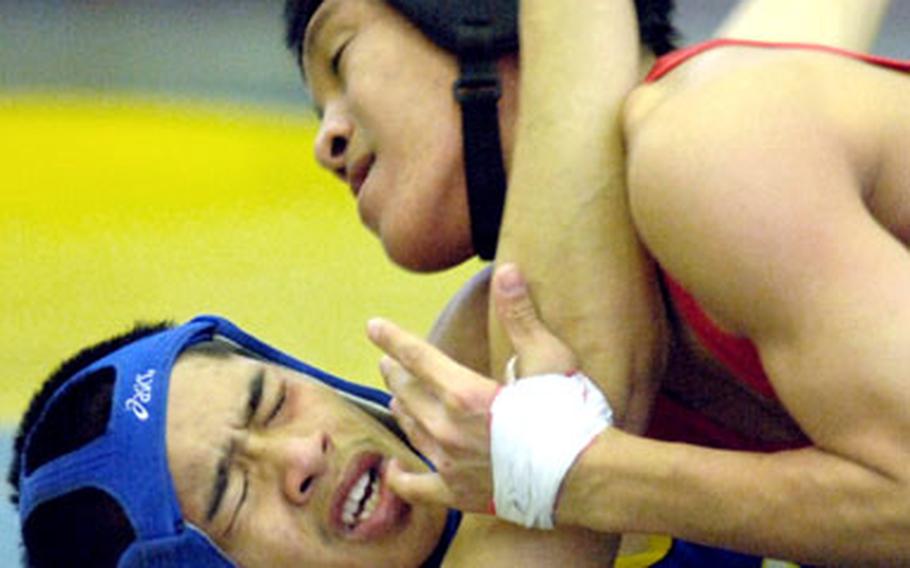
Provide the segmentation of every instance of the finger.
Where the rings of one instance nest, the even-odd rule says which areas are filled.
[[[410,414],[402,406],[396,397],[390,405],[390,409],[396,421],[406,436],[411,445],[419,451],[424,456],[432,461],[440,454],[440,448],[437,442],[419,422]]]
[[[516,265],[507,262],[497,269],[493,278],[493,300],[497,315],[510,340],[518,358],[517,376],[566,371],[577,367],[577,361],[572,351],[547,328],[540,318],[524,277]]]
[[[412,503],[437,504],[449,507],[454,506],[454,495],[442,479],[437,473],[414,473],[403,470],[397,459],[393,459],[389,464],[386,473],[386,479],[391,490],[405,501]]]
[[[447,387],[456,385],[469,379],[476,380],[475,374],[470,370],[460,365],[422,339],[402,329],[393,323],[379,318],[375,318],[368,321],[367,335],[373,343],[394,359],[415,377],[427,385],[434,394]]]
[[[400,405],[404,406],[410,414],[427,412],[438,406],[438,402],[427,385],[417,379],[392,358],[384,355],[380,361],[379,368],[386,384]]]

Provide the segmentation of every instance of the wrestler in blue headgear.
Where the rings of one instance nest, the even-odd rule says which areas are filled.
[[[220,317],[202,316],[178,327],[155,327],[99,347],[102,354],[92,361],[73,360],[58,372],[62,379],[39,394],[23,421],[10,480],[18,487],[18,500],[28,566],[77,565],[134,567],[233,566],[231,558],[215,541],[227,539],[223,524],[211,519],[213,502],[204,513],[187,514],[184,508],[194,509],[195,494],[185,491],[192,469],[173,463],[167,426],[180,415],[203,422],[220,408],[215,391],[209,403],[187,408],[188,401],[176,401],[178,366],[183,388],[232,388],[232,369],[252,370],[252,380],[242,382],[243,399],[236,405],[247,422],[236,429],[286,427],[308,411],[320,410],[306,407],[303,392],[326,392],[329,401],[344,397],[369,415],[352,408],[344,421],[380,421],[391,429],[387,393],[341,379],[302,362],[262,342]],[[368,553],[371,540],[403,538],[407,522],[418,522],[406,504],[383,505],[396,499],[382,484],[378,458],[360,458],[364,465],[330,469],[328,459],[318,474],[332,479],[320,485],[312,474],[289,489],[301,494],[282,495],[281,506],[293,516],[321,501],[315,529],[322,545],[331,541],[344,562],[355,562],[356,553]],[[209,504],[208,479],[215,479],[214,493],[222,500],[226,492],[240,497],[239,504],[218,504],[231,524],[239,524],[237,509],[245,503],[266,503],[268,499],[249,490],[246,472],[241,483],[232,482],[225,459],[204,464],[199,474],[199,500]],[[458,525],[459,513],[441,511],[436,516],[438,529],[417,564],[438,566]],[[397,515],[393,529],[359,528],[358,522],[385,507]],[[88,436],[82,433],[91,416],[102,417],[99,428]],[[328,456],[332,436],[329,430],[321,448]],[[254,557],[267,558],[271,551],[246,550]],[[230,438],[230,453],[236,451],[239,436]],[[280,523],[263,529],[282,535]],[[216,381],[203,385],[205,372]],[[279,492],[287,479],[276,479]],[[293,560],[284,556],[270,565]],[[192,454],[180,462],[194,464]],[[246,532],[264,528],[247,525]],[[177,414],[173,404],[183,404]],[[310,495],[320,490],[320,499]],[[184,362],[197,360],[195,367]]]

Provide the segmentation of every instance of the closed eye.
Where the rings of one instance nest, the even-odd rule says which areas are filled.
[[[350,43],[350,40],[347,40],[340,46],[333,56],[331,60],[331,67],[332,73],[336,76],[340,75],[340,71],[343,54]]]
[[[227,528],[224,533],[224,536],[229,536],[233,532],[236,521],[245,502],[249,491],[249,478],[247,473],[245,470],[243,473],[241,495],[230,519]]]
[[[283,381],[275,404],[262,424],[267,427],[279,414],[284,406],[287,399],[287,381]]]

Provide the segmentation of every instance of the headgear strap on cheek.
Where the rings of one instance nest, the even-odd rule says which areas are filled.
[[[494,489],[494,502],[497,516],[529,528],[552,529],[555,504],[563,479],[578,456],[598,434],[613,424],[612,411],[606,399],[596,385],[583,374],[577,372],[570,374],[546,374],[521,379],[502,388],[491,405],[491,449]]]

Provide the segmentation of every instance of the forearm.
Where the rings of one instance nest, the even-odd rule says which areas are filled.
[[[766,41],[815,43],[859,51],[868,51],[875,41],[884,16],[890,4],[890,0],[747,0],[740,3],[717,33],[716,37],[723,37]]]
[[[526,275],[545,321],[576,350],[588,374],[599,379],[619,417],[624,417],[629,399],[637,402],[636,419],[625,425],[640,429],[651,399],[653,369],[659,365],[663,334],[662,313],[650,262],[637,239],[628,211],[620,117],[623,100],[637,79],[639,50],[634,8],[629,0],[573,0],[556,2],[535,0],[522,3],[521,104],[510,184],[497,261],[517,263]],[[492,370],[498,374],[510,352],[495,319],[491,316]]]
[[[488,515],[465,514],[457,536],[446,556],[444,568],[504,567],[511,568],[517,565],[527,568],[538,566],[544,568],[562,565],[576,567],[600,567],[610,565],[618,547],[618,537],[595,532],[577,527],[562,527],[553,531],[530,530]],[[489,300],[491,269],[485,268],[462,287],[440,315],[429,334],[428,341],[462,364],[486,374],[488,366],[488,346],[486,332],[486,307]]]
[[[614,429],[606,431],[581,457],[567,476],[557,514],[557,522],[605,531],[652,532],[769,556],[813,563],[884,564],[906,562],[910,555],[907,515],[908,487],[841,457],[813,448],[773,454],[758,454],[714,450],[679,444],[670,444],[633,437]]]

